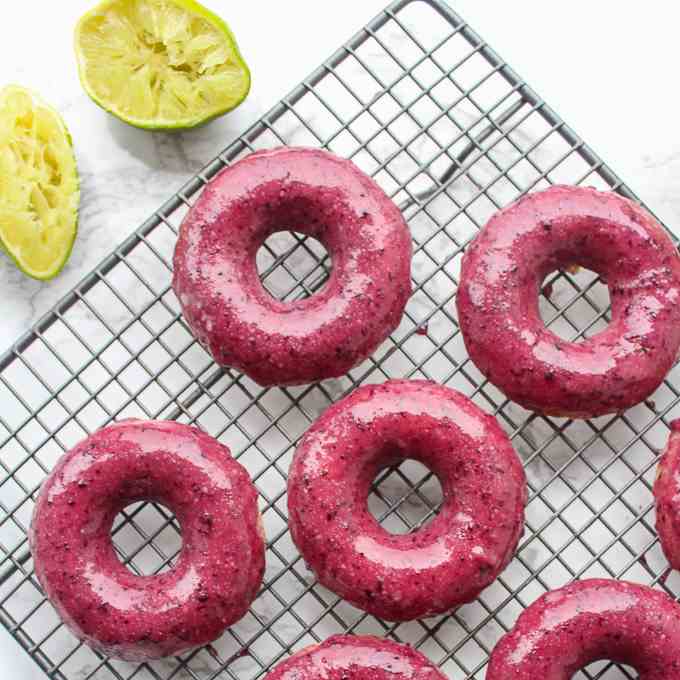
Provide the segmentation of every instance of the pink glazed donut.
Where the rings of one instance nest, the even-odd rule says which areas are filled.
[[[479,370],[511,399],[531,410],[558,416],[585,418],[623,411],[647,398],[659,385],[674,363],[680,347],[680,257],[665,230],[640,206],[616,194],[582,187],[558,186],[526,196],[493,216],[464,254],[457,298],[458,318],[468,353]],[[538,297],[541,284],[548,273],[577,264],[598,272],[607,283],[612,305],[611,322],[605,330],[580,342],[566,342],[547,329],[539,314]]]
[[[671,424],[671,432],[664,452],[658,464],[657,474],[653,489],[656,507],[656,526],[663,551],[671,566],[676,570],[680,570],[680,420],[674,420]]]
[[[187,323],[218,364],[238,368],[262,386],[302,384],[343,375],[367,358],[398,325],[411,292],[410,266],[412,250],[410,233],[398,209],[374,181],[361,172],[354,164],[322,150],[301,148],[282,148],[254,153],[227,168],[207,186],[181,226],[174,258],[174,288]],[[270,235],[283,230],[293,230],[318,239],[327,249],[332,261],[332,274],[322,289],[305,299],[285,303],[275,299],[263,288],[256,266],[256,253]]]
[[[640,680],[677,680],[680,676],[680,606],[670,596],[646,586],[621,581],[593,579],[576,582],[561,589],[546,593],[521,614],[513,629],[502,638],[492,653],[485,680],[572,680],[577,671],[598,660],[610,660],[633,667],[638,672]]]
[[[527,493],[523,468],[508,438],[494,418],[480,410],[473,402],[454,390],[430,382],[397,380],[380,385],[363,386],[330,408],[308,430],[297,449],[289,472],[288,491],[289,526],[294,541],[321,584],[361,609],[386,620],[403,621],[443,613],[474,599],[509,563],[521,535]],[[440,479],[444,503],[437,517],[414,533],[399,535],[388,533],[369,512],[367,500],[372,482],[380,470],[410,457],[423,463]]]
[[[245,469],[233,459],[226,447],[197,429],[177,423],[157,421],[123,421],[100,430],[65,454],[44,482],[35,507],[29,537],[37,578],[60,616],[78,638],[105,654],[128,660],[142,661],[175,655],[212,641],[246,613],[259,588],[264,570],[264,545],[257,505],[257,493]],[[119,561],[112,544],[111,529],[115,516],[125,507],[138,500],[154,500],[167,506],[177,516],[182,532],[182,549],[175,567],[155,576],[136,576]]]
[[[278,665],[265,678],[265,680],[344,680],[447,680],[445,676],[424,656],[409,646],[369,636],[336,635],[319,644],[300,651]]]

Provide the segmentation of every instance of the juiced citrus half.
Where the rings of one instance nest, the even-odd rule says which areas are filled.
[[[76,27],[75,44],[81,81],[86,91],[97,104],[131,125],[149,129],[179,129],[197,126],[238,106],[247,96],[250,86],[250,73],[239,52],[234,36],[224,21],[194,0],[106,0],[83,16]]]
[[[61,271],[71,252],[77,231],[78,208],[80,196],[78,175],[70,135],[59,114],[34,93],[18,86],[8,86],[0,91],[0,242],[2,248],[26,275],[43,280],[51,279]]]

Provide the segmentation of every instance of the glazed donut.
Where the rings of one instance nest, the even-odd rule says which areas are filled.
[[[680,257],[664,229],[640,206],[616,194],[582,187],[557,186],[526,196],[496,214],[471,243],[463,258],[457,304],[459,323],[470,358],[489,381],[523,407],[550,415],[585,418],[620,412],[646,399],[659,385],[675,361],[680,345]],[[611,322],[605,330],[579,343],[564,341],[546,328],[539,314],[538,295],[544,278],[548,273],[579,264],[597,272],[607,283],[612,304]]]
[[[680,570],[680,420],[674,420],[671,424],[671,432],[664,452],[658,464],[656,478],[653,489],[656,512],[656,527],[663,551],[670,565],[676,570]]]
[[[621,581],[593,579],[573,583],[561,589],[546,593],[521,614],[513,629],[503,637],[493,651],[486,674],[486,680],[571,680],[579,670],[598,660],[610,660],[633,667],[639,674],[640,680],[670,680],[680,677],[680,606],[670,596],[646,586]]]
[[[353,163],[318,149],[280,148],[252,154],[227,168],[207,186],[181,226],[174,257],[173,285],[185,318],[198,340],[220,365],[237,368],[261,385],[290,385],[307,383],[342,375],[367,358],[398,325],[411,292],[410,266],[412,250],[410,233],[398,209],[375,182],[361,172]],[[263,288],[256,266],[256,252],[271,234],[289,229],[314,237],[326,247],[332,260],[332,273],[323,288],[310,297],[292,302],[277,301]]]
[[[300,651],[278,665],[265,678],[265,680],[346,680],[447,680],[445,676],[423,655],[409,646],[370,636],[335,635],[322,643]]]
[[[382,385],[364,385],[326,411],[304,435],[294,455],[288,482],[289,525],[293,540],[320,583],[359,608],[389,621],[404,621],[446,612],[475,598],[509,564],[522,532],[527,492],[523,468],[507,436],[494,419],[461,394],[449,388],[426,381],[393,380]],[[432,470],[442,484],[443,504],[437,517],[414,533],[400,536],[386,532],[369,512],[367,498],[377,472],[406,458],[416,459]]]
[[[97,431],[64,455],[43,483],[34,510],[29,536],[36,576],[63,621],[79,639],[105,654],[128,660],[142,661],[175,655],[212,641],[246,613],[259,588],[264,570],[264,544],[257,505],[257,493],[244,468],[232,458],[226,447],[197,429],[177,423],[156,421],[123,421]],[[154,500],[167,506],[176,516],[182,531],[182,550],[174,568],[155,576],[136,576],[119,561],[112,544],[111,527],[118,512],[138,500]]]

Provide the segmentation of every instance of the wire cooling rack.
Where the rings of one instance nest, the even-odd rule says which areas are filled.
[[[489,652],[524,607],[545,591],[583,576],[607,576],[654,584],[676,596],[680,590],[679,575],[669,572],[654,532],[651,486],[657,452],[664,442],[669,421],[680,412],[680,376],[676,367],[651,400],[619,416],[580,421],[541,417],[510,403],[480,375],[465,354],[453,304],[462,251],[492,213],[521,194],[556,182],[592,185],[635,197],[609,169],[459,16],[438,0],[398,0],[372,21],[290,94],[181,189],[0,360],[0,619],[48,676],[62,680],[258,678],[287,654],[339,631],[381,634],[418,647],[453,679],[483,678]],[[524,461],[530,486],[525,533],[511,566],[477,600],[451,615],[402,624],[388,624],[360,612],[315,583],[291,541],[286,522],[286,473],[297,439],[327,406],[360,384],[392,377],[428,378],[457,388],[498,417]],[[100,426],[123,417],[170,418],[197,425],[227,444],[250,472],[258,488],[268,543],[265,585],[246,617],[210,646],[183,657],[138,665],[104,658],[77,642],[61,623],[36,583],[25,536],[38,486],[63,451]],[[172,253],[179,224],[207,181],[228,163],[253,150],[280,144],[321,145],[356,162],[402,206],[414,237],[414,293],[400,327],[375,355],[344,378],[303,387],[262,389],[241,374],[219,370],[186,330],[170,287]],[[576,340],[601,330],[609,319],[606,287],[590,272],[551,274],[542,292],[541,309],[546,323],[561,336]],[[112,535],[121,558],[134,572],[150,574],[170,568],[181,546],[179,528],[165,507],[136,503],[118,517]],[[390,531],[408,532],[435,514],[441,496],[437,481],[423,468],[410,461],[380,474],[368,503],[372,511]],[[288,231],[269,239],[257,261],[266,287],[283,300],[310,294],[324,278],[328,262],[321,244]],[[633,671],[604,662],[583,669],[579,678],[634,678]]]

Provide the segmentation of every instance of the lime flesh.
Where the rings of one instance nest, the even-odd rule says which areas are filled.
[[[233,109],[245,99],[250,87],[250,73],[238,50],[235,40],[229,28],[221,19],[194,0],[106,0],[81,18],[76,29],[75,44],[81,81],[86,91],[96,103],[129,124],[148,129],[179,129],[193,127]]]
[[[61,271],[71,252],[76,234],[80,194],[76,163],[69,134],[59,114],[34,93],[18,86],[8,86],[0,91],[0,243],[3,249],[23,272],[33,278],[44,280],[51,279]]]

